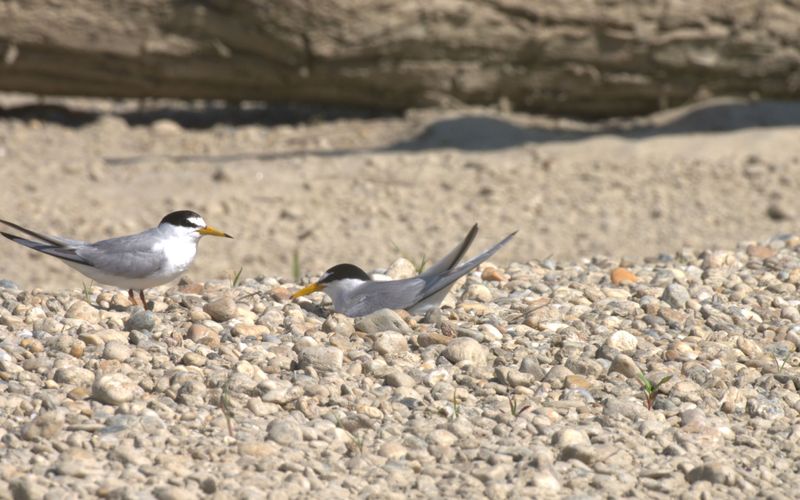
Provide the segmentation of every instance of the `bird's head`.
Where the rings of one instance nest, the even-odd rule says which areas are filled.
[[[202,217],[195,212],[188,210],[180,210],[168,214],[159,222],[159,227],[166,227],[178,233],[193,237],[197,239],[205,235],[221,237],[232,238],[230,235],[208,225]]]
[[[355,286],[366,281],[371,281],[370,276],[360,268],[352,264],[339,264],[330,268],[321,276],[317,282],[313,283],[294,293],[291,297],[296,298],[310,294],[317,291],[327,291],[330,296],[330,291],[345,287]]]

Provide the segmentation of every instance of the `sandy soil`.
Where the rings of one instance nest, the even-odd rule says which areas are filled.
[[[292,252],[298,251],[302,273],[317,273],[336,263],[349,261],[370,269],[382,268],[398,257],[438,256],[458,241],[474,221],[482,225],[474,252],[518,228],[519,236],[493,260],[500,264],[551,257],[573,259],[601,253],[615,258],[653,256],[686,246],[713,248],[798,230],[800,170],[800,103],[752,103],[724,100],[629,121],[586,123],[483,109],[415,110],[402,117],[359,117],[301,109],[248,106],[238,110],[162,102],[142,103],[72,99],[36,101],[24,96],[0,95],[0,171],[2,175],[1,217],[44,232],[91,240],[129,233],[154,225],[170,209],[191,208],[203,214],[208,222],[236,236],[235,240],[206,239],[190,276],[199,280],[224,277],[243,267],[243,276],[269,275],[292,276]],[[3,240],[0,244],[0,275],[28,288],[80,287],[85,278],[62,264]]]

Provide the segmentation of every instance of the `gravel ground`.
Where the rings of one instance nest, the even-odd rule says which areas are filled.
[[[292,303],[288,296],[298,285],[267,277],[247,279],[233,288],[229,281],[192,282],[186,279],[171,288],[150,291],[154,312],[131,306],[124,292],[96,288],[60,292],[22,291],[6,280],[0,286],[0,498],[211,498],[368,497],[513,497],[790,498],[800,477],[800,395],[800,310],[800,237],[779,237],[766,242],[741,244],[734,250],[685,251],[629,263],[598,257],[576,261],[545,260],[494,267],[487,263],[454,288],[441,311],[422,318],[386,310],[356,320],[328,312],[327,298],[319,293]],[[659,385],[650,411],[637,375],[641,372]],[[400,277],[409,266],[398,262],[387,273]]]

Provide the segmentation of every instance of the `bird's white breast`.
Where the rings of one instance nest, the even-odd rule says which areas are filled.
[[[188,269],[196,255],[197,245],[195,241],[188,240],[185,238],[170,238],[154,246],[154,251],[162,252],[164,256],[165,262],[162,270],[165,274],[169,275],[183,272]]]

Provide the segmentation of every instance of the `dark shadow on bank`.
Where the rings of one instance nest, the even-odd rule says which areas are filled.
[[[638,139],[666,135],[714,133],[754,128],[795,126],[800,125],[800,102],[788,101],[770,101],[748,102],[740,101],[721,103],[667,111],[645,117],[629,119],[615,119],[593,123],[578,123],[561,128],[523,127],[492,116],[466,116],[443,120],[430,125],[414,138],[395,144],[385,149],[392,151],[419,151],[448,148],[470,151],[487,151],[511,148],[530,143],[535,144],[539,143],[573,141],[600,135],[611,135],[631,139]]]
[[[154,159],[164,159],[179,163],[194,162],[228,163],[242,161],[270,161],[309,155],[326,157],[397,152],[417,152],[440,149],[453,149],[465,151],[490,151],[507,149],[529,144],[576,141],[600,135],[610,135],[630,139],[681,134],[697,134],[727,132],[745,129],[796,126],[800,125],[800,101],[755,101],[727,98],[718,99],[635,118],[616,118],[595,122],[565,120],[560,124],[542,126],[520,125],[511,119],[468,111],[464,115],[440,120],[430,124],[410,138],[380,148],[354,148],[327,150],[303,149],[280,152],[246,152],[228,155],[204,155],[138,156],[106,159],[108,165],[126,165]],[[33,119],[76,127],[87,125],[104,115],[119,116],[133,126],[150,124],[161,119],[170,119],[188,129],[204,129],[220,125],[236,126],[256,124],[266,126],[320,122],[347,118],[360,119],[383,118],[399,115],[375,111],[304,105],[251,103],[235,104],[218,102],[184,103],[176,107],[143,107],[131,110],[130,99],[125,109],[92,111],[77,110],[51,104],[34,104],[0,109],[0,118]],[[546,118],[542,123],[554,121]]]
[[[110,110],[75,109],[59,104],[42,103],[0,107],[0,119],[37,120],[76,128],[85,126],[93,123],[103,116],[117,116],[123,119],[131,126],[146,126],[162,119],[169,119],[190,130],[207,129],[220,125],[233,126],[256,125],[272,126],[322,122],[343,119],[366,119],[398,116],[395,114],[372,110],[327,106],[253,103],[249,102],[243,105],[233,103],[217,102],[183,103],[177,101],[173,106],[144,104],[138,106],[112,104]]]

